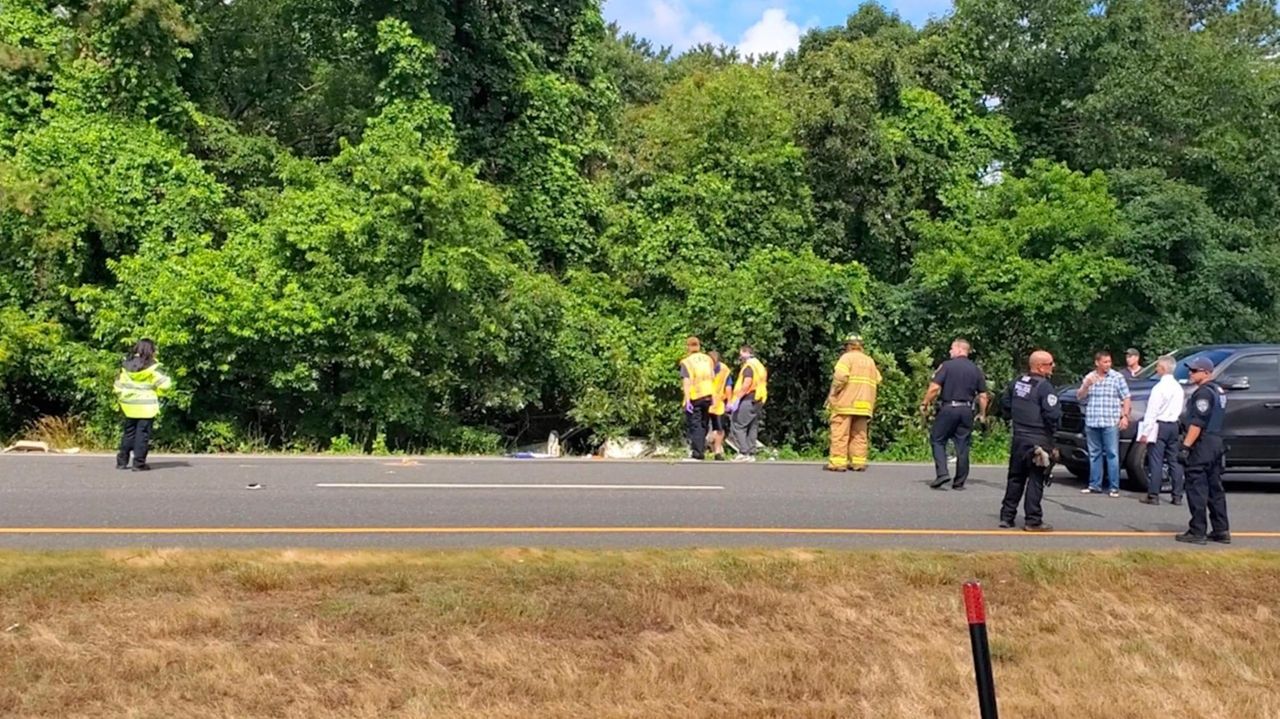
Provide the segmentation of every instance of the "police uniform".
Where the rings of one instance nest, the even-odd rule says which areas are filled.
[[[1040,447],[1046,452],[1053,452],[1052,437],[1062,414],[1057,395],[1048,379],[1034,374],[1024,374],[1007,387],[1002,397],[1002,406],[1007,416],[1011,416],[1013,432],[1006,491],[1001,510],[1001,527],[1013,527],[1019,503],[1025,494],[1025,528],[1032,529],[1044,526],[1041,502],[1049,468],[1035,464],[1035,450]]]
[[[1200,427],[1200,435],[1190,448],[1184,445],[1186,498],[1191,517],[1187,534],[1197,538],[1206,537],[1208,527],[1206,512],[1214,530],[1208,537],[1220,540],[1230,535],[1225,493],[1222,480],[1226,457],[1226,448],[1221,434],[1224,421],[1227,398],[1226,392],[1214,382],[1206,382],[1196,389],[1187,405],[1184,420],[1186,425]]]
[[[947,462],[947,441],[954,441],[956,458],[956,472],[953,487],[958,490],[963,488],[969,473],[969,457],[972,431],[974,423],[973,404],[978,395],[987,391],[986,379],[980,369],[968,357],[956,357],[943,362],[934,375],[932,381],[941,387],[939,398],[940,405],[932,427],[930,438],[935,466],[935,481],[931,486],[938,489],[949,481]]]

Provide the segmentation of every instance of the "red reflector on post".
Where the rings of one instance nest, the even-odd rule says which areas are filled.
[[[983,591],[980,583],[976,581],[968,581],[963,586],[963,594],[968,624],[985,624],[985,605]]]

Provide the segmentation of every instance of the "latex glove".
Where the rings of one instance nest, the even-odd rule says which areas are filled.
[[[736,399],[728,404],[727,408],[729,412],[736,412],[738,408],[740,400]]]
[[[691,400],[686,400],[684,407],[684,411],[687,413],[692,414],[694,410],[693,404],[692,404]]]

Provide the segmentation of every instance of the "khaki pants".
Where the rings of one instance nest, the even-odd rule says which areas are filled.
[[[860,468],[867,466],[869,427],[870,418],[865,416],[833,415],[830,421],[830,436],[831,440],[829,461],[832,466]]]

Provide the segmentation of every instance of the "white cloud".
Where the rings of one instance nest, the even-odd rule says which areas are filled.
[[[647,39],[659,46],[669,45],[678,53],[698,44],[731,45],[709,22],[701,18],[714,4],[704,0],[607,0],[604,10],[606,18],[619,23],[623,30]],[[743,55],[758,55],[775,52],[781,54],[798,47],[803,28],[797,23],[788,18],[786,10],[774,6],[762,11],[758,20],[743,32],[736,46]]]
[[[745,55],[760,55],[768,53],[782,54],[799,46],[802,29],[798,24],[788,19],[786,11],[778,8],[765,9],[760,19],[745,31],[736,47]]]
[[[648,39],[657,46],[671,45],[676,53],[705,42],[715,45],[728,44],[713,27],[693,14],[684,0],[608,0],[605,10],[606,16],[619,23],[623,30]]]

